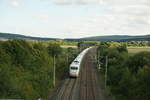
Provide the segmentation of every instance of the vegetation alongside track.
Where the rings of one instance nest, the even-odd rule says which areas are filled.
[[[60,40],[49,41],[45,42],[32,41],[18,40],[9,40],[7,41],[0,41],[0,98],[10,99],[14,98],[15,99],[21,99],[34,100],[40,97],[41,98],[46,99],[49,94],[53,89],[53,64],[54,66],[53,60],[54,54],[56,57],[56,82],[60,81],[64,74],[68,72],[68,65],[78,53],[76,49],[70,48],[61,48],[60,45],[65,45],[74,46],[78,44],[79,48],[81,43],[86,47],[85,44],[88,46],[92,44],[98,45],[99,56],[101,57],[108,56],[108,77],[107,84],[110,89],[111,93],[115,96],[116,100],[150,100],[150,85],[149,87],[150,81],[150,52],[142,52],[136,53],[132,55],[129,54],[134,52],[135,52],[135,49],[141,50],[150,50],[150,42],[142,41],[144,42],[133,42],[135,41],[127,42],[120,42],[122,43],[114,42],[101,42],[99,46],[99,44],[99,42],[90,42],[88,41],[84,42],[68,42]],[[101,59],[102,64],[102,68],[101,72],[104,73],[105,71],[105,59]],[[67,61],[67,56],[69,57],[69,61]],[[125,46],[129,46],[128,48]],[[134,50],[132,52],[130,50]],[[129,49],[129,53],[128,52]]]
[[[125,44],[129,47],[134,47],[138,48],[143,47],[141,48],[145,47],[149,47],[150,45],[150,41],[132,41],[128,42],[121,42]]]
[[[150,52],[141,52],[131,56],[128,53],[128,51],[125,45],[118,43],[114,44],[106,42],[102,42],[98,48],[98,53],[100,57],[108,56],[108,76],[107,85],[110,89],[111,92],[114,97],[115,95],[115,100],[150,100],[150,78]],[[102,68],[101,72],[104,73],[105,71],[105,64],[104,66],[105,60],[103,59],[101,59],[102,64]]]
[[[40,97],[46,99],[49,94],[49,93],[53,88],[53,55],[56,55],[56,81],[60,80],[65,72],[66,74],[68,70],[67,63],[68,63],[66,59],[67,55],[69,56],[69,61],[70,61],[75,57],[77,53],[76,50],[70,48],[68,49],[62,49],[58,44],[54,43],[48,44],[48,46],[46,46],[41,42],[35,42],[33,43],[22,40],[8,40],[10,41],[1,42],[0,40],[0,98],[11,99],[13,98],[16,99],[35,100]]]

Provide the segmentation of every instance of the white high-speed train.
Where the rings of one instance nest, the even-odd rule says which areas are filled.
[[[80,53],[74,60],[70,65],[69,69],[69,73],[70,77],[78,77],[79,75],[81,64],[84,56],[88,51],[88,50],[92,48],[93,47],[88,47],[90,48],[87,48]]]

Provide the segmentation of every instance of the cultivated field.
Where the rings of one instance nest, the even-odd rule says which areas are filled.
[[[69,45],[61,45],[62,48],[77,48],[77,46]]]
[[[128,47],[129,54],[130,53],[136,53],[146,51],[150,52],[150,47]]]

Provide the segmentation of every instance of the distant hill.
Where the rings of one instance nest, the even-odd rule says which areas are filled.
[[[145,35],[143,36],[133,36],[129,38],[120,40],[121,41],[150,41],[150,35]]]
[[[3,39],[19,39],[32,40],[41,40],[45,41],[50,40],[57,40],[57,38],[47,38],[35,37],[22,35],[16,34],[4,33],[0,33],[0,38]]]
[[[67,38],[63,40],[70,41],[123,41],[121,42],[126,41],[150,41],[150,35],[133,36],[126,35],[113,35],[109,36],[98,36],[88,37],[75,39],[73,38]],[[40,40],[44,41],[51,40],[61,40],[58,38],[47,38],[35,37],[22,35],[16,34],[4,33],[0,33],[0,37],[1,41],[3,38],[3,40],[12,39],[18,39],[33,40]]]
[[[97,36],[84,38],[80,38],[80,40],[87,41],[150,41],[150,35],[145,35],[141,36],[143,35],[139,36],[135,36],[121,35],[114,35],[110,36]]]
[[[84,40],[79,39],[67,38],[63,40],[68,41],[72,42],[70,41],[74,42],[77,42],[82,41]]]

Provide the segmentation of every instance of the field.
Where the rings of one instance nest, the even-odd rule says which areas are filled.
[[[77,48],[77,46],[71,45],[73,46],[69,45],[61,45],[62,48]]]
[[[150,52],[150,47],[146,46],[148,47],[128,47],[128,52],[131,53],[136,53],[145,51]]]

